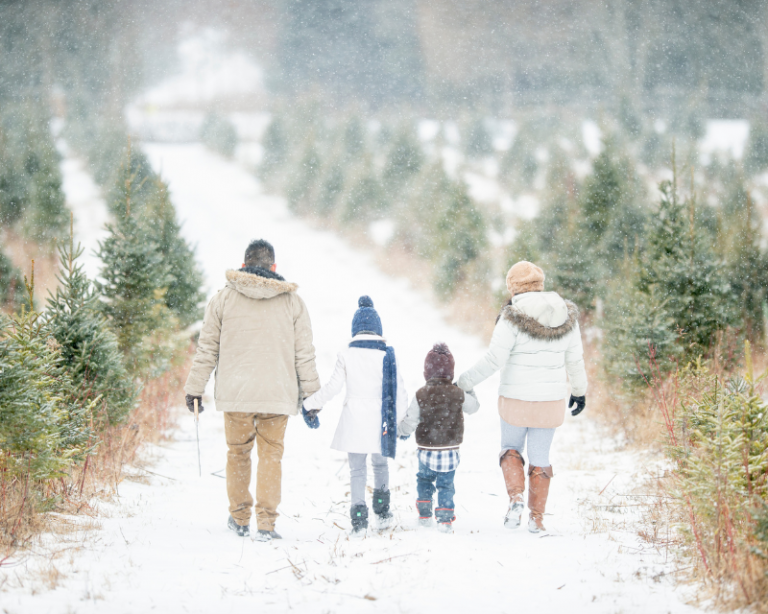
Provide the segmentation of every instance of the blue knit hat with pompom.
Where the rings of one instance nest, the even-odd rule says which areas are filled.
[[[358,302],[359,308],[355,314],[352,323],[352,335],[353,337],[362,332],[367,331],[375,334],[381,336],[383,333],[381,321],[377,312],[374,308],[373,300],[368,296],[361,296]]]

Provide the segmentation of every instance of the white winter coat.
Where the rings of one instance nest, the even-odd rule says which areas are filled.
[[[583,357],[583,350],[578,321],[578,309],[573,303],[564,300],[556,292],[529,292],[514,296],[510,305],[505,307],[495,328],[488,351],[474,366],[460,376],[457,385],[466,391],[471,390],[501,368],[499,395],[507,398],[528,401],[555,401],[567,398],[567,377],[571,385],[571,393],[575,396],[586,395],[587,381]]]
[[[332,444],[332,448],[344,452],[371,454],[376,453],[381,454],[382,416],[382,389],[384,352],[380,350],[348,347],[339,352],[335,369],[329,381],[317,392],[304,401],[304,407],[308,410],[321,409],[346,386],[346,395],[342,412]],[[397,369],[396,419],[398,424],[406,413],[408,405],[408,398],[399,365]],[[383,341],[383,337],[366,334],[358,334],[353,340],[368,340]]]

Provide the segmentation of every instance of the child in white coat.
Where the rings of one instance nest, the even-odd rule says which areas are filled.
[[[359,308],[352,321],[352,341],[338,355],[337,364],[329,382],[318,391],[304,401],[304,408],[313,420],[317,412],[346,386],[346,396],[341,416],[332,444],[333,449],[349,453],[352,533],[363,533],[368,527],[368,510],[365,500],[367,469],[367,456],[370,455],[374,474],[373,510],[377,518],[377,528],[387,528],[391,523],[388,458],[394,458],[397,436],[397,426],[408,408],[407,393],[391,347],[386,345],[380,319],[369,296],[359,298]]]

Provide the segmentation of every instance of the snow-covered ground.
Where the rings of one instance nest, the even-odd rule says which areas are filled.
[[[115,504],[105,504],[100,529],[84,535],[81,543],[62,545],[59,557],[25,555],[0,570],[0,609],[9,614],[53,613],[228,612],[246,608],[261,612],[517,612],[694,612],[674,583],[673,561],[638,538],[627,496],[646,470],[644,458],[621,450],[590,421],[589,411],[557,430],[552,461],[555,472],[546,522],[551,533],[538,536],[502,528],[506,497],[498,461],[499,432],[495,380],[478,387],[482,410],[466,420],[466,439],[457,476],[455,535],[416,529],[415,494],[416,459],[413,441],[402,443],[391,469],[396,528],[360,541],[348,541],[348,469],[344,455],[328,448],[340,411],[340,398],[323,410],[320,431],[310,431],[299,417],[289,422],[284,461],[283,497],[277,529],[285,539],[266,544],[240,539],[226,529],[227,501],[223,473],[226,451],[222,418],[209,399],[200,424],[203,476],[198,478],[194,426],[187,411],[181,408],[181,426],[173,440],[152,450],[157,459],[148,484],[125,480]],[[299,285],[312,317],[321,376],[325,381],[331,372],[337,351],[347,343],[358,296],[368,294],[373,298],[412,395],[422,383],[423,358],[435,340],[447,341],[457,359],[457,374],[482,354],[484,343],[446,323],[440,311],[406,281],[382,275],[368,254],[355,250],[329,232],[319,231],[290,216],[283,201],[263,194],[252,174],[196,145],[149,145],[144,149],[168,182],[187,237],[197,245],[210,293],[223,286],[225,269],[239,266],[249,239],[267,237],[276,247],[279,272]],[[65,161],[65,188],[70,189],[82,168]],[[52,583],[51,565],[63,575]]]

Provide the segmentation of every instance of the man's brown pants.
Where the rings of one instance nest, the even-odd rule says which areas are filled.
[[[249,488],[251,477],[251,454],[255,440],[258,456],[255,512],[258,530],[272,531],[275,527],[275,521],[278,515],[277,508],[281,500],[281,484],[282,474],[281,461],[284,449],[284,437],[288,420],[288,415],[224,412],[225,430],[228,449],[226,475],[230,514],[239,525],[249,525],[253,503]]]

